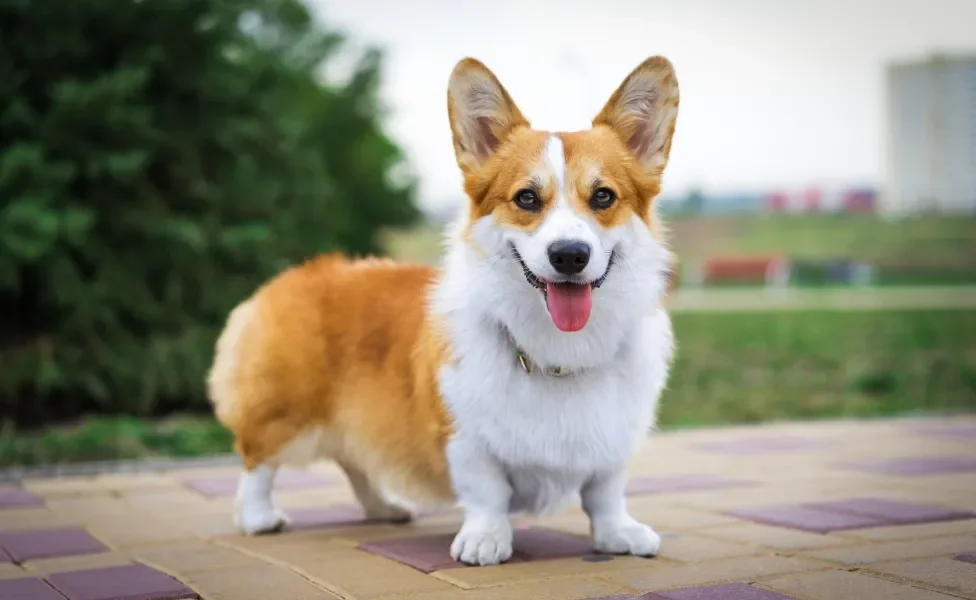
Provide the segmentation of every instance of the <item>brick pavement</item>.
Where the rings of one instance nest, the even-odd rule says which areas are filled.
[[[409,525],[365,524],[339,471],[327,464],[283,473],[276,494],[279,504],[290,512],[294,526],[280,535],[249,538],[236,534],[229,522],[236,469],[228,467],[194,467],[155,473],[112,474],[27,480],[0,488],[0,597],[4,600],[317,600],[336,599],[431,600],[471,599],[764,600],[929,600],[976,597],[976,417],[784,424],[658,433],[634,463],[628,494],[634,515],[652,524],[666,538],[658,558],[594,555],[587,537],[587,522],[578,507],[545,518],[516,518],[515,556],[507,564],[484,568],[460,566],[448,558],[448,546],[461,518],[456,511],[425,514]]]

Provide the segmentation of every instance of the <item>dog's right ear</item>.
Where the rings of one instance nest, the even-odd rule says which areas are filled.
[[[451,75],[448,88],[448,110],[457,162],[463,172],[467,173],[483,164],[516,127],[530,125],[497,78],[485,65],[473,58],[465,58],[456,65]]]

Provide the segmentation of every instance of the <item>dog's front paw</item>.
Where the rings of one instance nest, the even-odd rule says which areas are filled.
[[[247,535],[260,535],[280,532],[290,524],[286,514],[277,509],[264,507],[260,508],[248,507],[239,507],[236,512],[234,521],[237,528]]]
[[[451,545],[451,557],[455,560],[466,564],[486,566],[498,564],[509,559],[512,554],[512,529],[507,519],[474,525],[464,524]]]
[[[615,554],[630,554],[638,556],[647,557],[656,555],[661,545],[661,537],[650,527],[633,520],[618,527],[598,529],[594,531],[594,541],[596,549],[600,552]]]

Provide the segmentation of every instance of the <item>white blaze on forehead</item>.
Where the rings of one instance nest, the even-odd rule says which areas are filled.
[[[555,179],[558,194],[561,196],[565,193],[566,169],[565,155],[562,141],[557,135],[551,134],[547,143],[545,151],[547,167],[550,169]]]

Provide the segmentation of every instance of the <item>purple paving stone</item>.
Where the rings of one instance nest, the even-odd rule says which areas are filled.
[[[821,510],[802,505],[784,505],[727,511],[728,515],[760,523],[816,533],[827,533],[835,531],[884,525],[890,523],[882,518],[867,515],[851,514]]]
[[[56,529],[35,530],[11,532],[0,532],[0,545],[16,563],[28,560],[103,552],[109,549],[83,530],[79,528],[60,528]]]
[[[172,577],[141,564],[63,573],[47,576],[48,582],[69,600],[172,600],[199,599],[199,595]]]
[[[630,480],[627,487],[627,494],[632,495],[687,492],[709,490],[756,485],[755,482],[727,478],[704,474],[652,477],[640,477]]]
[[[44,581],[40,579],[30,578],[20,578],[18,579],[0,580],[0,598],[14,600],[66,600],[62,595]]]
[[[965,562],[973,564],[976,564],[976,552],[971,552],[973,553],[968,553],[959,555],[954,557],[954,560]]]
[[[534,560],[575,557],[593,554],[594,550],[591,542],[575,536],[540,527],[532,527],[527,529],[518,529],[514,530],[513,547],[515,552],[528,560]]]
[[[1,545],[0,548],[0,564],[9,564],[13,562],[13,559],[7,553]]]
[[[453,560],[450,556],[450,548],[454,534],[443,534],[371,541],[360,544],[359,548],[399,562],[426,573],[466,566]]]
[[[36,507],[43,506],[42,501],[22,488],[11,486],[4,486],[0,485],[0,510],[14,508]]]
[[[236,492],[239,476],[235,475],[215,475],[213,476],[198,476],[185,479],[184,483],[190,488],[209,497],[216,497],[233,496]],[[333,483],[333,479],[323,475],[292,469],[282,469],[276,476],[274,482],[274,488],[279,490],[298,489],[327,485]]]
[[[337,506],[294,509],[288,511],[291,529],[299,530],[319,528],[336,527],[361,524],[365,522],[363,512],[360,507],[351,505],[337,505]]]
[[[892,524],[908,524],[927,523],[976,518],[976,513],[964,510],[936,506],[873,498],[854,498],[854,499],[806,504],[805,506],[818,510],[876,517]]]
[[[918,457],[866,462],[848,463],[842,466],[856,470],[886,474],[910,476],[917,476],[947,474],[966,472],[976,472],[976,457],[964,456],[934,456],[930,457]]]
[[[661,598],[669,600],[794,600],[793,597],[773,592],[742,583],[733,583],[733,584],[688,588],[655,592],[650,598]],[[648,595],[642,598],[648,599]]]
[[[795,436],[764,436],[766,437],[745,438],[734,440],[705,443],[698,446],[709,451],[733,454],[768,454],[792,451],[797,451],[821,448],[828,445],[826,441]]]

